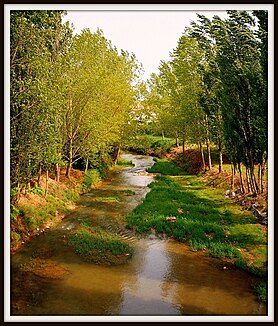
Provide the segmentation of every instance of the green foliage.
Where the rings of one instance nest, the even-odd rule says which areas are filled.
[[[254,289],[257,294],[258,297],[261,302],[266,303],[267,303],[267,296],[268,298],[267,291],[267,282],[265,281],[261,281],[253,286]]]
[[[136,75],[140,67],[136,60],[135,56],[123,51],[119,52],[104,36],[101,30],[91,33],[88,28],[73,36],[68,24],[62,24],[63,11],[39,10],[21,10],[11,12],[11,49],[10,53],[11,67],[11,188],[22,187],[35,178],[39,170],[51,170],[66,163],[68,177],[73,164],[82,160],[92,168],[99,168],[100,174],[103,167],[107,168],[111,160],[111,148],[122,141],[124,130],[134,102]],[[85,187],[89,187],[90,180],[86,180]]]
[[[147,169],[147,172],[154,173],[160,173],[164,175],[179,175],[181,174],[181,170],[177,167],[175,163],[170,162],[165,159],[156,159],[156,162],[151,168]]]
[[[82,189],[85,191],[89,191],[92,187],[92,186],[96,186],[101,180],[101,176],[99,170],[95,169],[92,169],[87,171],[84,177],[84,180],[82,185]]]
[[[10,220],[12,221],[16,221],[17,216],[21,213],[20,212],[14,205],[11,205],[10,212]]]
[[[42,197],[44,194],[44,190],[36,185],[37,186],[35,186],[31,189],[31,193],[40,195]]]

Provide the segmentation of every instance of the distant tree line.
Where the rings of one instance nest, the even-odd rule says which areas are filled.
[[[222,19],[215,15],[211,20],[199,14],[197,22],[192,22],[191,26],[185,29],[178,42],[177,46],[170,54],[171,59],[167,61],[161,61],[158,74],[152,74],[145,91],[144,105],[156,114],[156,129],[180,140],[185,144],[199,144],[204,167],[205,163],[203,149],[203,143],[207,146],[208,168],[211,168],[210,147],[211,141],[218,146],[219,154],[219,172],[222,172],[222,155],[224,148],[232,163],[233,173],[239,172],[242,192],[251,192],[255,193],[263,192],[263,176],[267,160],[267,141],[268,99],[267,74],[268,66],[267,62],[268,50],[268,12],[263,10],[250,12],[233,10],[227,12],[228,18]],[[244,185],[242,165],[246,167],[247,190]],[[258,164],[258,174],[254,170],[255,164]]]

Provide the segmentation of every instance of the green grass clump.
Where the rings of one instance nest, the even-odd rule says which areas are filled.
[[[253,287],[258,297],[261,302],[266,303],[267,301],[267,282],[264,280],[254,285]]]
[[[123,190],[122,192],[127,195],[129,196],[137,194],[136,193],[136,192],[130,189],[125,189],[127,190]]]
[[[117,196],[109,196],[105,197],[96,197],[95,196],[94,201],[100,202],[98,201],[120,201],[121,199],[121,197]]]
[[[132,256],[133,251],[132,247],[120,240],[120,239],[117,235],[111,234],[100,229],[92,231],[86,227],[82,228],[75,233],[69,235],[69,245],[73,246],[76,253],[80,255],[85,261],[100,263],[115,264],[124,262]]]
[[[121,158],[120,157],[117,161],[117,165],[122,166],[129,166],[133,167],[134,165],[132,162],[132,161]]]
[[[177,167],[175,163],[172,163],[164,159],[156,159],[156,162],[151,168],[147,169],[147,172],[154,173],[160,173],[164,175],[179,175],[181,174],[181,170]]]

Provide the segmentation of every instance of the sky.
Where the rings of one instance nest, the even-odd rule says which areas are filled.
[[[157,74],[160,61],[169,59],[169,54],[177,45],[178,40],[184,31],[185,27],[189,27],[192,21],[197,21],[196,11],[102,11],[74,11],[68,10],[68,14],[63,18],[63,22],[68,21],[74,25],[74,33],[80,33],[83,28],[90,28],[91,32],[95,32],[98,27],[103,31],[104,35],[118,50],[122,49],[134,54],[139,62],[143,65],[144,73],[142,77],[143,80],[148,79],[153,72]],[[221,17],[226,17],[226,11],[197,11],[209,18],[216,14]]]

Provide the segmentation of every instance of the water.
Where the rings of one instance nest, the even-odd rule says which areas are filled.
[[[151,157],[128,154],[122,154],[123,158],[133,161],[135,165],[114,173],[100,188],[81,196],[76,210],[71,214],[54,230],[50,230],[44,235],[37,237],[12,257],[12,280],[15,293],[12,314],[17,315],[101,315],[106,316],[117,315],[154,316],[169,315],[266,315],[266,307],[258,303],[250,286],[255,279],[243,271],[223,269],[223,265],[219,260],[204,256],[200,253],[192,252],[188,246],[170,239],[162,239],[153,234],[143,238],[138,238],[124,227],[123,217],[141,202],[149,190],[147,186],[154,179],[144,171],[154,163]],[[85,218],[96,221],[111,231],[117,232],[134,246],[134,255],[126,265],[116,266],[102,266],[84,262],[66,244],[65,235]],[[21,264],[31,266],[38,258],[42,266],[35,276],[30,271],[22,275],[20,268]],[[95,198],[117,196],[127,189],[135,191],[135,195],[123,196],[121,201],[111,200],[96,201]],[[43,248],[46,248],[46,255],[42,256]],[[40,251],[40,256],[35,254]]]

